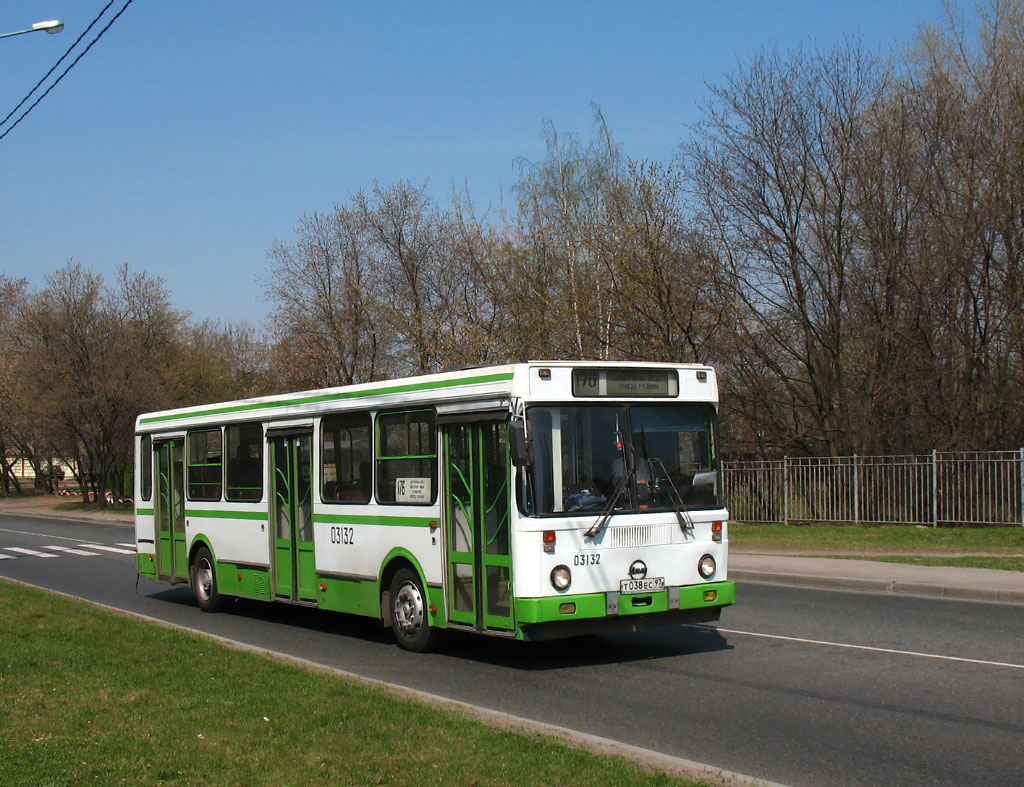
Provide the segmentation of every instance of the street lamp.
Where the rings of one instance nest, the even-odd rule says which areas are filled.
[[[64,28],[64,24],[58,20],[50,20],[35,23],[28,29],[8,33],[0,34],[0,38],[10,37],[38,31],[45,31],[50,34],[60,33]]]

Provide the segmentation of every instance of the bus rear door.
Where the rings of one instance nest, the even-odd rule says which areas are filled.
[[[267,432],[267,448],[272,478],[271,486],[272,494],[270,505],[274,586],[275,597],[279,599],[308,602],[316,602],[316,578],[313,535],[312,502],[312,435],[310,431]]]
[[[156,471],[157,482],[156,519],[157,534],[156,557],[158,578],[163,581],[188,580],[187,550],[185,540],[184,461],[184,440],[179,437],[155,443]]]

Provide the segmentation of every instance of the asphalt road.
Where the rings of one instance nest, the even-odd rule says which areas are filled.
[[[635,635],[528,644],[465,636],[453,639],[443,653],[417,655],[400,651],[381,628],[364,619],[286,606],[239,602],[227,613],[206,615],[194,607],[189,589],[136,580],[130,549],[131,528],[0,515],[0,575],[329,665],[347,671],[769,780],[793,784],[1019,784],[1024,760],[1024,618],[1020,607],[863,593],[813,590],[742,583],[738,601],[715,627],[672,627]],[[40,557],[18,549],[57,556]]]

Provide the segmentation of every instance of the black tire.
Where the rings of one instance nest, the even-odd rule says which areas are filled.
[[[226,602],[225,597],[220,594],[217,586],[215,565],[211,554],[206,547],[201,547],[197,551],[190,569],[191,582],[197,604],[204,612],[216,612],[222,610]]]
[[[391,628],[400,647],[413,652],[426,652],[438,646],[442,636],[442,631],[429,625],[427,598],[421,580],[415,572],[403,567],[397,571],[390,585],[390,608]]]

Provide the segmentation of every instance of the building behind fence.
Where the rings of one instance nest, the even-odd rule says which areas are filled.
[[[723,462],[723,488],[731,519],[740,522],[906,524],[940,526],[986,525],[1024,525],[1024,448],[1014,451],[978,452],[934,452],[925,455],[786,458],[781,460]]]

